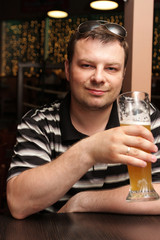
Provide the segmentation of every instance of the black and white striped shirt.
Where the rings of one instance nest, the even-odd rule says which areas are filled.
[[[70,105],[70,97],[69,93],[62,102],[58,101],[40,108],[29,111],[22,119],[22,121],[17,130],[17,142],[14,149],[14,153],[8,174],[8,180],[13,177],[28,169],[37,167],[38,166],[49,162],[53,160],[68,149],[72,145],[81,139],[85,138],[87,136],[77,131],[74,127],[71,122],[69,111]],[[73,186],[66,194],[66,195],[55,204],[47,209],[53,211],[57,211],[60,207],[64,205],[67,200],[75,194],[81,191],[90,190],[94,190],[109,189],[122,186],[129,184],[129,178],[126,165],[120,164],[97,164],[92,168],[77,182]],[[152,165],[152,178],[154,182],[160,182],[160,116],[160,112],[151,105],[151,129],[155,139],[155,143],[158,145],[159,150],[156,154],[158,159],[156,163]],[[105,129],[107,129],[119,126],[116,102],[114,102],[109,121]]]

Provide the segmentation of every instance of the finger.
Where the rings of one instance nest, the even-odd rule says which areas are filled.
[[[139,167],[146,167],[147,163],[147,162],[151,162],[151,163],[156,161],[157,159],[154,155],[150,154],[139,149],[133,148],[134,147],[129,147],[125,145],[120,145],[118,148],[113,151],[112,152],[111,156],[110,156],[112,160],[111,159],[112,164],[114,162],[119,163],[117,162],[124,164],[128,164]]]
[[[124,132],[125,132],[125,134],[132,136],[138,136],[146,139],[152,142],[154,142],[154,138],[150,130],[149,130],[143,126],[137,125],[132,125],[128,126],[124,126],[122,127]]]
[[[130,147],[128,147],[126,153],[126,155],[139,159],[143,161],[149,162],[153,163],[157,161],[157,157],[154,155],[149,153],[136,148]]]
[[[65,213],[65,209],[63,205],[63,207],[56,212],[58,213]]]
[[[147,162],[141,159],[131,156],[125,155],[121,155],[119,159],[120,162],[123,162],[123,164],[130,165],[138,167],[142,167],[142,168],[147,166]]]
[[[157,146],[152,142],[151,142],[148,140],[144,138],[137,136],[139,137],[135,136],[126,136],[128,137],[124,138],[124,144],[128,146],[133,148],[140,149],[143,151],[150,153],[156,153],[158,150]]]

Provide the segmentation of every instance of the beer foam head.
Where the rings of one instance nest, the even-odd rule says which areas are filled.
[[[124,115],[126,116],[121,116],[121,117],[120,121],[123,122],[130,124],[149,125],[150,123],[150,118],[149,114],[146,114],[143,112],[139,114],[134,114],[130,112],[130,113]]]
[[[125,125],[138,125],[149,126],[150,125],[150,121],[147,122],[139,121],[127,120],[129,121],[125,120],[121,120],[120,123],[120,124]]]
[[[150,116],[148,106],[144,101],[135,101],[132,99],[126,99],[126,100],[123,104],[122,103],[118,109],[120,121],[121,123],[122,121],[129,124],[130,121],[133,124],[139,124],[146,125],[150,124]]]

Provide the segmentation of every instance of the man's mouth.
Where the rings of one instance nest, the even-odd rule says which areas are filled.
[[[106,93],[106,90],[94,89],[92,89],[88,88],[88,90],[91,94],[95,95],[100,96]]]

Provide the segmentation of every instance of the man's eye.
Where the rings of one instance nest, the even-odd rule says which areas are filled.
[[[90,67],[90,65],[88,64],[83,64],[82,66],[86,68]]]
[[[108,67],[107,69],[110,71],[117,71],[117,69],[113,67]]]
[[[93,66],[89,64],[82,64],[82,67],[85,68],[93,68]]]

